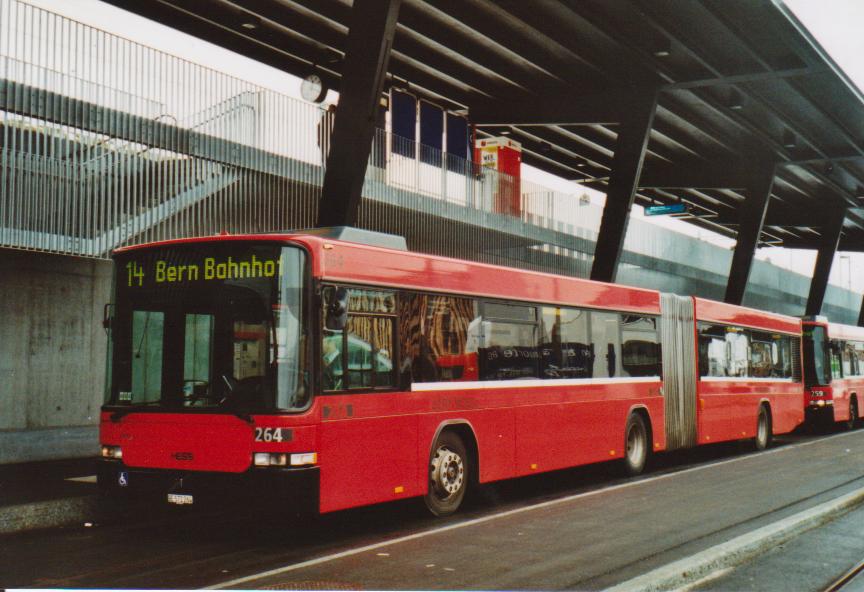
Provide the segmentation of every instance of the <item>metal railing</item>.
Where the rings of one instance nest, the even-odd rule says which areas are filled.
[[[262,232],[311,227],[317,216],[328,138],[319,137],[323,109],[15,0],[0,0],[0,246],[103,258],[115,247],[138,242],[229,232]],[[372,145],[359,215],[361,227],[405,235],[412,248],[432,253],[580,276],[589,272],[601,210],[570,195],[480,167],[469,160],[377,131]],[[627,234],[618,280],[634,284],[717,297],[729,268],[729,251],[632,219]],[[777,279],[791,274],[757,263],[753,273],[767,286],[804,284],[790,292],[801,300],[806,293],[806,278]],[[857,310],[857,296],[842,296],[843,305]],[[774,286],[765,291],[766,300],[782,293]]]
[[[50,251],[89,257],[106,257],[112,248],[130,243],[221,232],[272,231],[313,226],[324,173],[322,145],[330,141],[319,136],[322,109],[56,15],[17,0],[0,1],[0,246]],[[572,198],[477,166],[470,161],[378,131],[373,141],[359,224],[407,234],[418,247],[452,255],[509,263],[558,257],[570,273],[579,273],[588,255],[566,242],[556,244],[555,235],[575,235],[580,226]],[[501,227],[501,232],[466,231],[466,223],[482,229]]]

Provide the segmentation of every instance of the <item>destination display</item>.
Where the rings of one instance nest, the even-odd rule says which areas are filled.
[[[181,284],[199,282],[281,277],[283,273],[281,255],[268,248],[275,256],[269,257],[251,252],[218,256],[204,256],[203,254],[178,251],[174,253],[147,254],[127,261],[125,265],[125,285],[130,288],[168,284]]]

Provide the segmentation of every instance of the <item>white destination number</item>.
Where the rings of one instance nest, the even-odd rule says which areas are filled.
[[[274,428],[266,427],[268,428],[255,427],[255,442],[283,442],[283,428]]]

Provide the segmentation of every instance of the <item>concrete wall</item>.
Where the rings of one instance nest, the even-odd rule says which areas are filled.
[[[103,306],[109,299],[111,284],[111,262],[56,255],[0,249],[0,464],[46,458],[71,457],[95,453],[98,447],[92,427],[96,425],[103,396],[107,339],[101,324]],[[94,441],[80,437],[81,433],[93,433]]]

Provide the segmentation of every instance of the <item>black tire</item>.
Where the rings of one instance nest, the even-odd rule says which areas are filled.
[[[766,406],[761,404],[757,418],[757,426],[756,435],[753,440],[755,450],[760,451],[767,449],[770,446],[773,439],[771,417]]]
[[[639,413],[632,413],[629,417],[625,425],[624,440],[624,469],[627,475],[634,476],[638,475],[642,473],[647,463],[650,450],[650,446],[647,427],[643,418]]]
[[[455,433],[450,431],[443,431],[439,435],[431,451],[428,469],[429,480],[428,485],[428,490],[424,498],[425,503],[430,512],[436,516],[446,516],[456,512],[464,499],[471,478],[470,471],[471,463],[462,439]]]
[[[846,426],[847,430],[854,430],[859,427],[858,416],[858,412],[857,399],[854,395],[850,400],[849,411],[849,417],[846,422]]]

